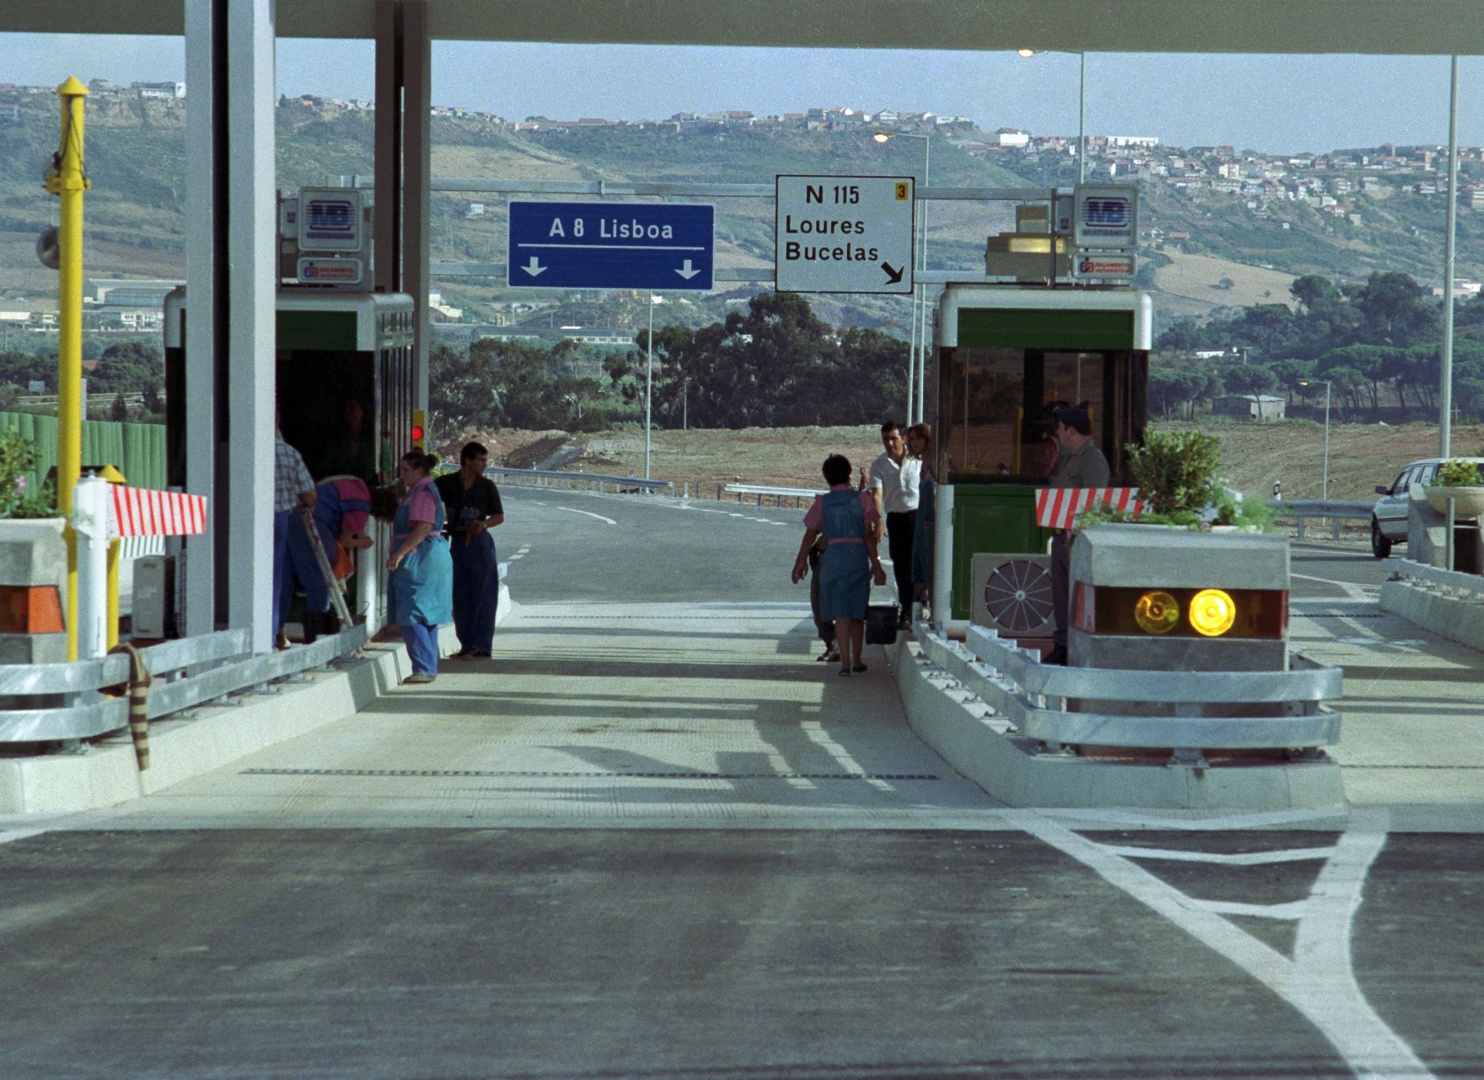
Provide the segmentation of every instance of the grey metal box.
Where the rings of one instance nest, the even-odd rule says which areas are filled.
[[[135,559],[134,569],[132,634],[135,638],[162,639],[174,635],[175,613],[175,556],[152,555]]]

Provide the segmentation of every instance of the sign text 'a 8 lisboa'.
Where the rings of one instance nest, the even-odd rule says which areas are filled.
[[[509,205],[508,282],[511,287],[648,289],[657,291],[710,290],[713,281],[714,207],[706,204],[656,204],[511,201]]]

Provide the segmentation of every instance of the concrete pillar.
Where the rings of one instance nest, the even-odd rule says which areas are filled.
[[[185,5],[187,100],[186,137],[186,241],[189,314],[184,326],[185,374],[185,490],[207,498],[208,526],[204,534],[183,540],[183,634],[200,636],[216,629],[215,537],[228,535],[227,508],[216,499],[215,478],[219,406],[216,385],[218,359],[225,363],[227,326],[226,224],[229,217],[225,169],[226,131],[218,122],[226,108],[226,0],[209,0]]]
[[[230,219],[228,224],[229,302],[229,364],[225,388],[228,404],[229,507],[231,546],[227,563],[229,627],[250,627],[253,652],[272,650],[271,601],[273,546],[275,339],[277,268],[274,111],[275,107],[274,0],[227,0],[227,164]]]

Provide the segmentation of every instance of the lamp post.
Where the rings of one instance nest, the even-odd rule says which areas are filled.
[[[649,296],[648,331],[646,342],[647,349],[646,354],[645,429],[645,480],[651,479],[651,427],[653,336],[653,311],[657,299],[651,290]]]
[[[1457,203],[1458,157],[1457,122],[1459,76],[1458,55],[1451,57],[1451,78],[1449,124],[1449,166],[1447,196],[1448,200],[1445,218],[1445,256],[1443,312],[1443,339],[1441,353],[1440,380],[1439,456],[1446,459],[1451,455],[1451,424],[1454,335],[1454,265]]]
[[[1322,483],[1322,498],[1327,499],[1329,494],[1328,487],[1329,459],[1329,435],[1331,392],[1331,380],[1312,380],[1312,382],[1322,382],[1326,388],[1324,432],[1324,449]],[[1299,385],[1306,387],[1311,384],[1311,380],[1300,380]]]
[[[922,397],[925,391],[926,328],[925,297],[920,277],[915,277],[913,293],[913,310],[907,386],[907,420],[909,424],[922,420],[925,412]],[[919,139],[923,141],[925,154],[923,184],[926,189],[930,184],[930,159],[931,135],[878,131],[873,136],[874,141],[883,144],[895,138]],[[921,241],[918,247],[919,255],[918,264],[921,271],[926,270],[927,228],[927,204],[924,198],[922,205]],[[916,388],[916,414],[914,418],[914,377]],[[921,322],[922,328],[921,335],[918,328]]]
[[[1081,184],[1085,178],[1085,124],[1086,52],[1068,52],[1068,55],[1079,56],[1079,129],[1077,149],[1078,183]],[[1031,58],[1037,54],[1037,50],[1023,47],[1016,52],[1021,58]]]

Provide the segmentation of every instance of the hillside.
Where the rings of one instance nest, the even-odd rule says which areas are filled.
[[[1257,202],[1211,189],[1185,190],[1157,176],[1142,180],[1141,223],[1153,229],[1154,248],[1145,255],[1158,319],[1207,314],[1218,307],[1288,300],[1286,282],[1308,272],[1354,281],[1378,270],[1402,270],[1428,285],[1440,276],[1444,200],[1397,186],[1353,195],[1348,214],[1319,213],[1304,201]],[[770,183],[777,173],[896,174],[920,172],[920,141],[874,144],[864,130],[808,130],[775,126],[646,124],[519,130],[487,117],[439,117],[434,119],[432,171],[439,177]],[[89,276],[179,277],[183,275],[184,106],[179,101],[91,101],[88,107],[88,168],[94,186],[88,197],[86,271]],[[15,120],[0,121],[0,299],[55,297],[55,279],[33,258],[34,237],[55,218],[55,201],[41,190],[41,174],[56,144],[56,103],[46,95],[26,95]],[[285,191],[338,176],[372,172],[372,114],[289,103],[277,109],[279,184]],[[1045,187],[1072,182],[1072,166],[1064,154],[970,153],[935,136],[931,179],[934,187]],[[431,254],[436,261],[504,262],[504,197],[441,192],[432,198]],[[1010,204],[937,201],[928,207],[928,265],[934,269],[978,268],[986,236],[1011,226]],[[717,199],[717,265],[768,272],[773,262],[773,208],[770,199]],[[911,306],[897,297],[819,297],[820,316],[840,324],[906,327]],[[519,298],[559,302],[541,321],[601,325],[605,318],[633,329],[644,312],[642,303],[609,305],[606,316],[590,305],[598,299],[524,291]],[[491,318],[513,295],[497,281],[452,278],[433,282],[469,318]],[[1459,216],[1459,275],[1484,277],[1484,216],[1464,207]],[[713,295],[684,307],[684,318],[697,324],[721,317],[728,297]],[[466,200],[485,204],[482,217],[463,213]],[[736,300],[757,290],[745,283],[729,294]]]

